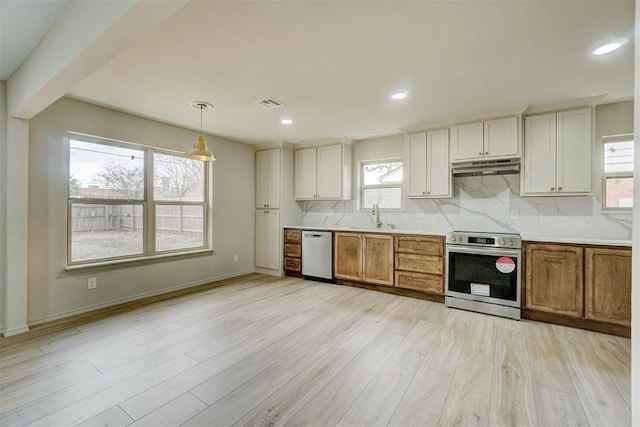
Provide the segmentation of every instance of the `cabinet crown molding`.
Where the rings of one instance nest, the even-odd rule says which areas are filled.
[[[353,140],[348,138],[327,138],[329,139],[314,140],[302,142],[295,144],[294,148],[296,149],[317,147],[322,146],[340,144],[351,145],[355,144]]]

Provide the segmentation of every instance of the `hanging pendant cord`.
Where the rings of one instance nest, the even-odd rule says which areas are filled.
[[[203,109],[204,107],[201,103],[200,107],[201,113],[200,130],[201,130],[200,134],[202,135],[202,131],[203,121],[202,122],[203,116]]]

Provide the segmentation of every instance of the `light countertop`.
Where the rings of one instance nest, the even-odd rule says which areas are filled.
[[[523,235],[521,237],[523,241],[541,242],[558,243],[578,244],[589,245],[596,245],[617,246],[632,247],[632,241],[630,240],[603,239],[591,238],[562,237],[547,237]]]
[[[385,227],[377,229],[378,228],[362,227],[340,227],[318,226],[286,226],[282,228],[285,228],[318,231],[348,232],[369,233],[399,234],[410,234],[436,236],[446,236],[446,233],[439,232],[398,229]]]
[[[359,232],[393,234],[408,234],[438,236],[446,236],[447,233],[431,231],[398,229],[392,228],[381,228],[379,229],[367,227],[342,227],[320,226],[306,226],[294,225],[282,227],[284,228],[319,231],[348,232]],[[522,241],[574,244],[632,247],[632,240],[608,239],[587,238],[575,237],[549,237],[543,236],[521,235]]]

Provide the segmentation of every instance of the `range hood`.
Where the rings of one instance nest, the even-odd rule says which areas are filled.
[[[477,176],[492,175],[519,174],[520,170],[520,159],[504,159],[500,160],[472,161],[469,162],[457,163],[452,164],[453,177]]]

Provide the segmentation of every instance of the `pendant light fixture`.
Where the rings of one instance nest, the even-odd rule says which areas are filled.
[[[192,149],[189,150],[184,154],[188,157],[192,159],[206,161],[215,161],[217,160],[212,152],[208,150],[205,139],[203,135],[202,128],[202,122],[203,110],[213,108],[213,105],[207,102],[201,101],[193,101],[191,104],[192,107],[200,110],[200,134],[197,138]]]

